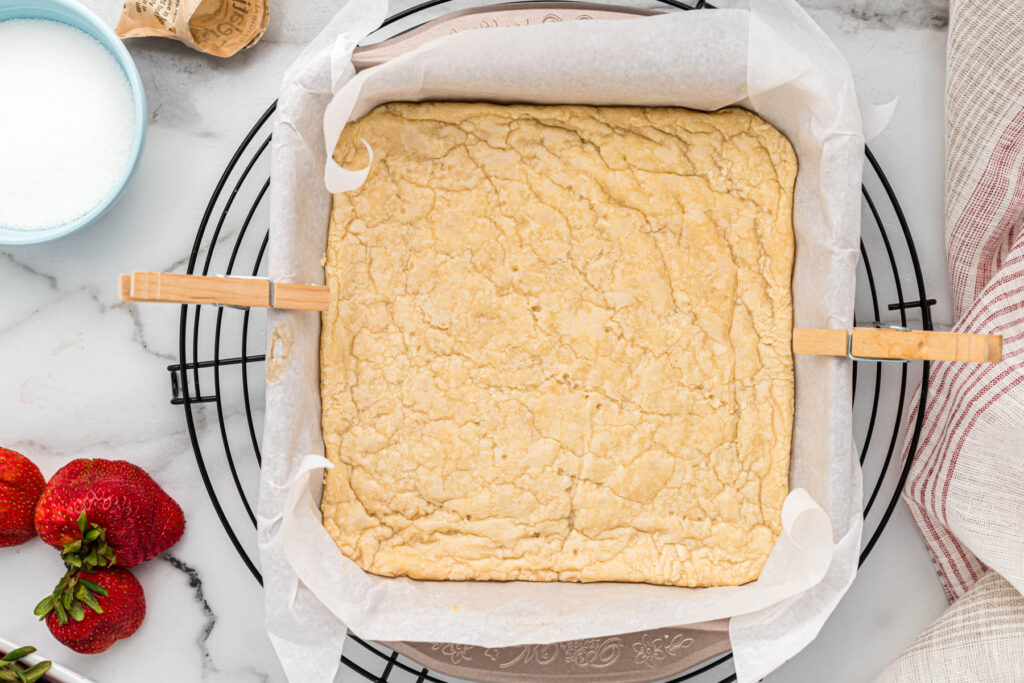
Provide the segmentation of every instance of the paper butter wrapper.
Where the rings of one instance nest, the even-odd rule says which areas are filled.
[[[800,160],[793,207],[796,250],[793,285],[794,320],[797,327],[846,328],[852,324],[859,237],[864,130],[850,70],[839,51],[793,0],[750,0],[749,10],[721,9],[615,21],[568,22],[476,30],[445,36],[357,75],[350,60],[355,45],[380,25],[386,14],[386,0],[350,0],[285,75],[273,132],[268,275],[277,281],[321,283],[332,194],[359,186],[366,174],[337,168],[330,156],[343,125],[388,101],[473,100],[559,104],[678,106],[707,110],[739,105],[759,114],[789,137]],[[371,640],[449,642],[490,648],[591,638],[728,618],[739,683],[757,681],[811,641],[855,577],[861,533],[861,474],[852,438],[851,365],[847,359],[801,356],[795,359],[796,398],[789,494],[783,508],[783,530],[759,579],[746,585],[698,589],[638,584],[420,581],[371,575],[342,555],[321,524],[319,505],[326,462],[320,428],[319,315],[278,309],[268,311],[268,379],[258,523],[268,631],[291,682],[324,683],[333,680],[346,630]]]
[[[269,0],[126,0],[115,32],[122,38],[139,37],[165,37],[177,40],[196,50],[219,57],[229,57],[241,50],[255,44],[265,32],[269,16]]]

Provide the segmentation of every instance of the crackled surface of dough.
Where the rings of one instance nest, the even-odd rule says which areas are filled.
[[[787,488],[793,401],[791,275],[793,253],[792,198],[797,160],[786,138],[757,116],[737,108],[709,114],[684,109],[424,103],[383,105],[344,130],[334,156],[345,168],[363,168],[368,158],[361,137],[375,150],[368,179],[360,189],[334,196],[325,268],[333,303],[322,319],[323,432],[329,460],[322,506],[324,525],[343,553],[369,572],[390,576],[456,580],[623,581],[690,586],[734,585],[756,580],[781,528],[780,513]]]

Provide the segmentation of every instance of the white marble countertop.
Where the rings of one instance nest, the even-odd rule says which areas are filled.
[[[189,524],[183,540],[167,554],[136,571],[147,593],[147,618],[138,633],[100,656],[81,656],[58,645],[31,613],[36,601],[51,590],[61,571],[59,556],[39,541],[0,552],[0,571],[6,587],[0,618],[0,637],[39,647],[46,654],[97,681],[284,681],[264,629],[261,593],[227,541],[200,482],[181,409],[169,405],[167,364],[177,362],[178,308],[173,306],[134,307],[117,302],[115,275],[135,269],[182,271],[210,192],[242,136],[273,99],[284,69],[342,1],[273,0],[270,28],[254,49],[226,61],[200,55],[167,40],[135,40],[128,43],[144,80],[149,100],[149,135],[140,168],[119,204],[97,224],[52,244],[0,250],[0,443],[32,456],[47,476],[75,457],[125,458],[142,465],[183,505]],[[874,103],[900,98],[893,122],[871,145],[903,203],[924,266],[929,294],[940,301],[934,312],[939,324],[950,324],[942,238],[942,101],[946,3],[942,0],[805,0],[806,6],[849,57],[862,97]],[[885,535],[815,643],[769,678],[774,681],[841,681],[868,681],[945,608],[945,600],[917,531],[901,503]],[[122,0],[84,0],[107,22],[115,24]],[[338,680],[359,680],[345,670]],[[414,4],[401,0],[392,9]]]

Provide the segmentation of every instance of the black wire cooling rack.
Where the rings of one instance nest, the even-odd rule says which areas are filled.
[[[179,363],[169,366],[174,404],[183,408],[200,475],[229,540],[256,581],[263,583],[257,564],[254,504],[258,486],[264,395],[265,311],[182,305],[180,317]],[[906,459],[896,452],[906,441],[904,412],[908,391],[920,381],[921,401],[927,401],[927,364],[854,363],[854,433],[864,471],[865,486],[863,564],[881,536],[897,504],[917,448],[923,414],[920,410],[911,429]],[[261,275],[266,266],[270,120],[276,105],[271,105],[244,137],[217,184],[199,226],[187,268],[189,274]],[[887,319],[902,326],[932,329],[930,307],[936,303],[926,295],[923,275],[908,225],[893,189],[873,153],[866,148],[861,252],[856,297],[856,312],[859,325]],[[358,678],[385,683],[401,681],[451,681],[382,645],[350,636],[341,662]],[[734,681],[728,653],[678,675],[670,681]],[[409,28],[430,18],[429,10],[451,0],[431,0],[388,17],[382,28]],[[709,7],[702,1],[689,5],[675,0],[657,0],[663,4],[685,10]]]

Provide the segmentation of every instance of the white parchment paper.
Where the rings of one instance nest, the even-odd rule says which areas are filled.
[[[793,286],[795,324],[801,327],[850,327],[860,226],[860,188],[864,138],[857,100],[848,66],[834,45],[792,0],[752,0],[749,9],[688,12],[619,21],[593,21],[471,31],[443,38],[356,76],[350,62],[352,48],[384,20],[385,0],[351,0],[286,74],[274,126],[269,276],[280,281],[321,283],[331,194],[361,184],[364,174],[340,169],[327,160],[342,127],[379,104],[399,100],[476,100],[562,104],[676,105],[709,111],[734,104],[753,110],[780,129],[794,145],[800,163],[793,216],[797,247]],[[315,683],[334,679],[346,627],[368,639],[456,642],[491,647],[595,637],[728,617],[740,682],[757,680],[811,641],[854,577],[860,541],[861,476],[852,445],[849,361],[805,356],[796,358],[796,407],[789,495],[782,510],[784,529],[759,580],[745,586],[699,589],[629,584],[430,582],[372,576],[341,555],[320,524],[319,505],[324,467],[319,394],[319,314],[271,310],[268,319],[267,404],[258,521],[268,629],[290,680]]]

